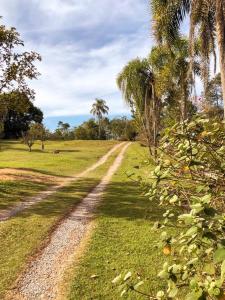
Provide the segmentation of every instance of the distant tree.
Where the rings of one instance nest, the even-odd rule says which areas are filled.
[[[76,139],[85,140],[94,140],[98,139],[98,136],[99,128],[94,119],[91,119],[85,122],[80,126],[76,128],[75,129],[75,137]]]
[[[32,151],[32,147],[34,143],[38,136],[39,132],[37,128],[35,122],[33,125],[32,123],[29,129],[29,130],[24,133],[23,134],[23,140],[24,144],[28,146],[29,150],[30,153]]]
[[[36,139],[40,139],[41,143],[41,148],[43,152],[45,147],[44,142],[45,142],[47,138],[48,132],[44,125],[41,123],[34,123],[33,125],[32,123],[30,130],[32,129],[33,132],[33,136],[34,135]]]
[[[108,114],[109,108],[106,104],[106,102],[105,100],[96,98],[94,104],[93,102],[92,108],[90,112],[96,117],[97,117],[99,129],[99,140],[101,136],[101,122],[103,118],[104,115]]]
[[[18,138],[22,136],[22,133],[24,133],[28,130],[30,125],[32,122],[41,123],[43,119],[43,115],[42,111],[38,108],[34,106],[32,102],[26,94],[21,93],[17,91],[13,91],[15,92],[0,94],[0,106],[2,111],[1,116],[1,120],[3,127],[3,138]]]
[[[223,117],[223,97],[222,90],[221,75],[217,74],[213,79],[209,81],[206,91],[205,98],[203,102],[203,111],[211,117]]]
[[[123,118],[118,118],[112,119],[110,123],[110,130],[111,136],[113,139],[120,140],[134,140],[137,134],[136,128],[135,127],[134,120],[129,120],[125,117],[121,117]]]
[[[64,139],[67,139],[69,137],[69,133],[70,125],[69,123],[65,123],[61,121],[59,121],[58,124],[58,128],[56,129],[56,133],[59,137],[60,139],[60,137]]]

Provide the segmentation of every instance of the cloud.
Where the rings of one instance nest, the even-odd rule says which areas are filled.
[[[38,51],[42,55],[43,61],[37,65],[42,75],[38,81],[33,81],[32,86],[36,92],[36,104],[42,108],[46,116],[79,115],[89,113],[90,107],[95,97],[101,97],[107,100],[112,114],[125,113],[127,111],[116,86],[116,76],[127,61],[138,56],[143,57],[149,52],[151,44],[150,35],[149,9],[147,0],[81,0],[53,0],[49,1],[43,0],[2,0],[1,6],[4,24],[15,26],[22,35],[27,49]]]

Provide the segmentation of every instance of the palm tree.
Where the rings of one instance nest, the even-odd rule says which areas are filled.
[[[199,37],[200,45],[200,51],[202,59],[202,72],[204,79],[204,87],[206,91],[207,81],[209,77],[209,62],[211,53],[213,53],[215,58],[216,58],[215,50],[217,41],[219,49],[220,65],[224,107],[225,107],[225,0],[172,0],[168,1],[156,0],[151,0],[153,19],[153,28],[156,39],[160,42],[165,42],[170,45],[179,35],[179,30],[183,21],[184,21],[188,15],[190,19],[190,46],[191,66],[194,54],[194,43],[196,35]],[[224,118],[225,116],[225,108],[224,110]]]
[[[141,60],[138,58],[131,61],[123,68],[122,72],[118,75],[117,79],[117,83],[119,88],[122,92],[124,100],[131,108],[139,127],[141,128],[145,135],[150,153],[151,155],[152,153],[151,145],[154,144],[154,153],[156,157],[157,138],[159,125],[159,113],[161,105],[160,99],[156,97],[155,88],[155,82],[154,75],[152,71],[149,63],[147,59]]]
[[[101,136],[101,122],[103,118],[104,115],[108,114],[109,108],[106,104],[106,102],[105,100],[96,98],[94,104],[93,102],[92,108],[90,112],[92,114],[96,117],[97,117],[98,121],[99,129],[99,140]]]
[[[187,80],[189,69],[189,51],[188,40],[184,38],[179,38],[169,47],[165,44],[158,46],[153,47],[149,56],[149,61],[152,67],[156,80],[155,79],[157,94],[163,99],[170,98],[168,97],[172,92],[174,102],[179,103],[180,111],[179,115],[180,115],[181,120],[185,120],[188,116],[188,100],[190,93],[190,86]],[[198,63],[194,60],[194,73],[199,73],[199,67]]]

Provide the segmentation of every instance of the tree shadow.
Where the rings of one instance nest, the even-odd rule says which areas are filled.
[[[22,152],[35,153],[52,154],[56,154],[53,152],[56,151],[60,154],[61,153],[74,153],[81,152],[81,150],[71,149],[53,149],[55,148],[50,149],[46,149],[44,150],[40,149],[32,148],[32,151],[30,152],[28,148],[24,148],[5,146],[4,148],[4,146],[0,144],[0,151],[2,152],[10,150],[8,149],[17,151]]]
[[[65,178],[63,179],[68,178],[68,179],[70,178],[74,178],[74,176],[62,175],[61,173],[60,175],[54,172],[44,170],[40,169],[29,168],[23,167],[18,167],[14,168],[8,167],[0,167],[0,169],[11,169],[15,170],[15,169],[19,171],[21,170],[22,171],[29,171],[37,174],[41,176],[42,175],[48,175],[60,178]]]
[[[0,210],[9,208],[11,206],[23,201],[24,198],[32,196],[48,188],[53,185],[50,183],[44,183],[28,181],[21,181],[17,180],[19,181],[3,181],[5,182],[0,181]]]
[[[152,221],[159,221],[165,211],[164,209],[160,207],[154,202],[150,202],[142,195],[137,185],[132,182],[129,183],[125,182],[115,182],[117,183],[112,183],[108,186],[107,191],[102,200],[96,209],[96,215],[109,217],[122,218],[128,220],[134,220],[148,219]],[[99,182],[99,179],[84,178],[73,183],[58,190],[47,198],[22,212],[18,214],[18,217],[26,218],[34,214],[49,217],[57,216],[62,217],[67,215],[72,210],[76,208],[76,205],[80,203],[84,197],[94,189]]]
[[[128,220],[148,219],[155,222],[160,220],[165,210],[163,207],[159,207],[157,201],[150,201],[147,197],[143,195],[143,191],[141,191],[138,185],[132,181],[128,182],[121,182],[111,183],[107,189],[107,193],[104,197],[97,211],[100,216],[106,216],[118,218],[124,218]]]

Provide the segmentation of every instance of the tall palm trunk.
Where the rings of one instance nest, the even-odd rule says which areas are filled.
[[[101,135],[101,119],[102,118],[98,117],[98,126],[99,124],[98,129],[98,135],[100,141]]]
[[[225,1],[223,0],[216,0],[216,18],[217,36],[218,44],[220,55],[220,69],[221,73],[222,89],[223,96],[224,110],[224,120],[225,118]]]

